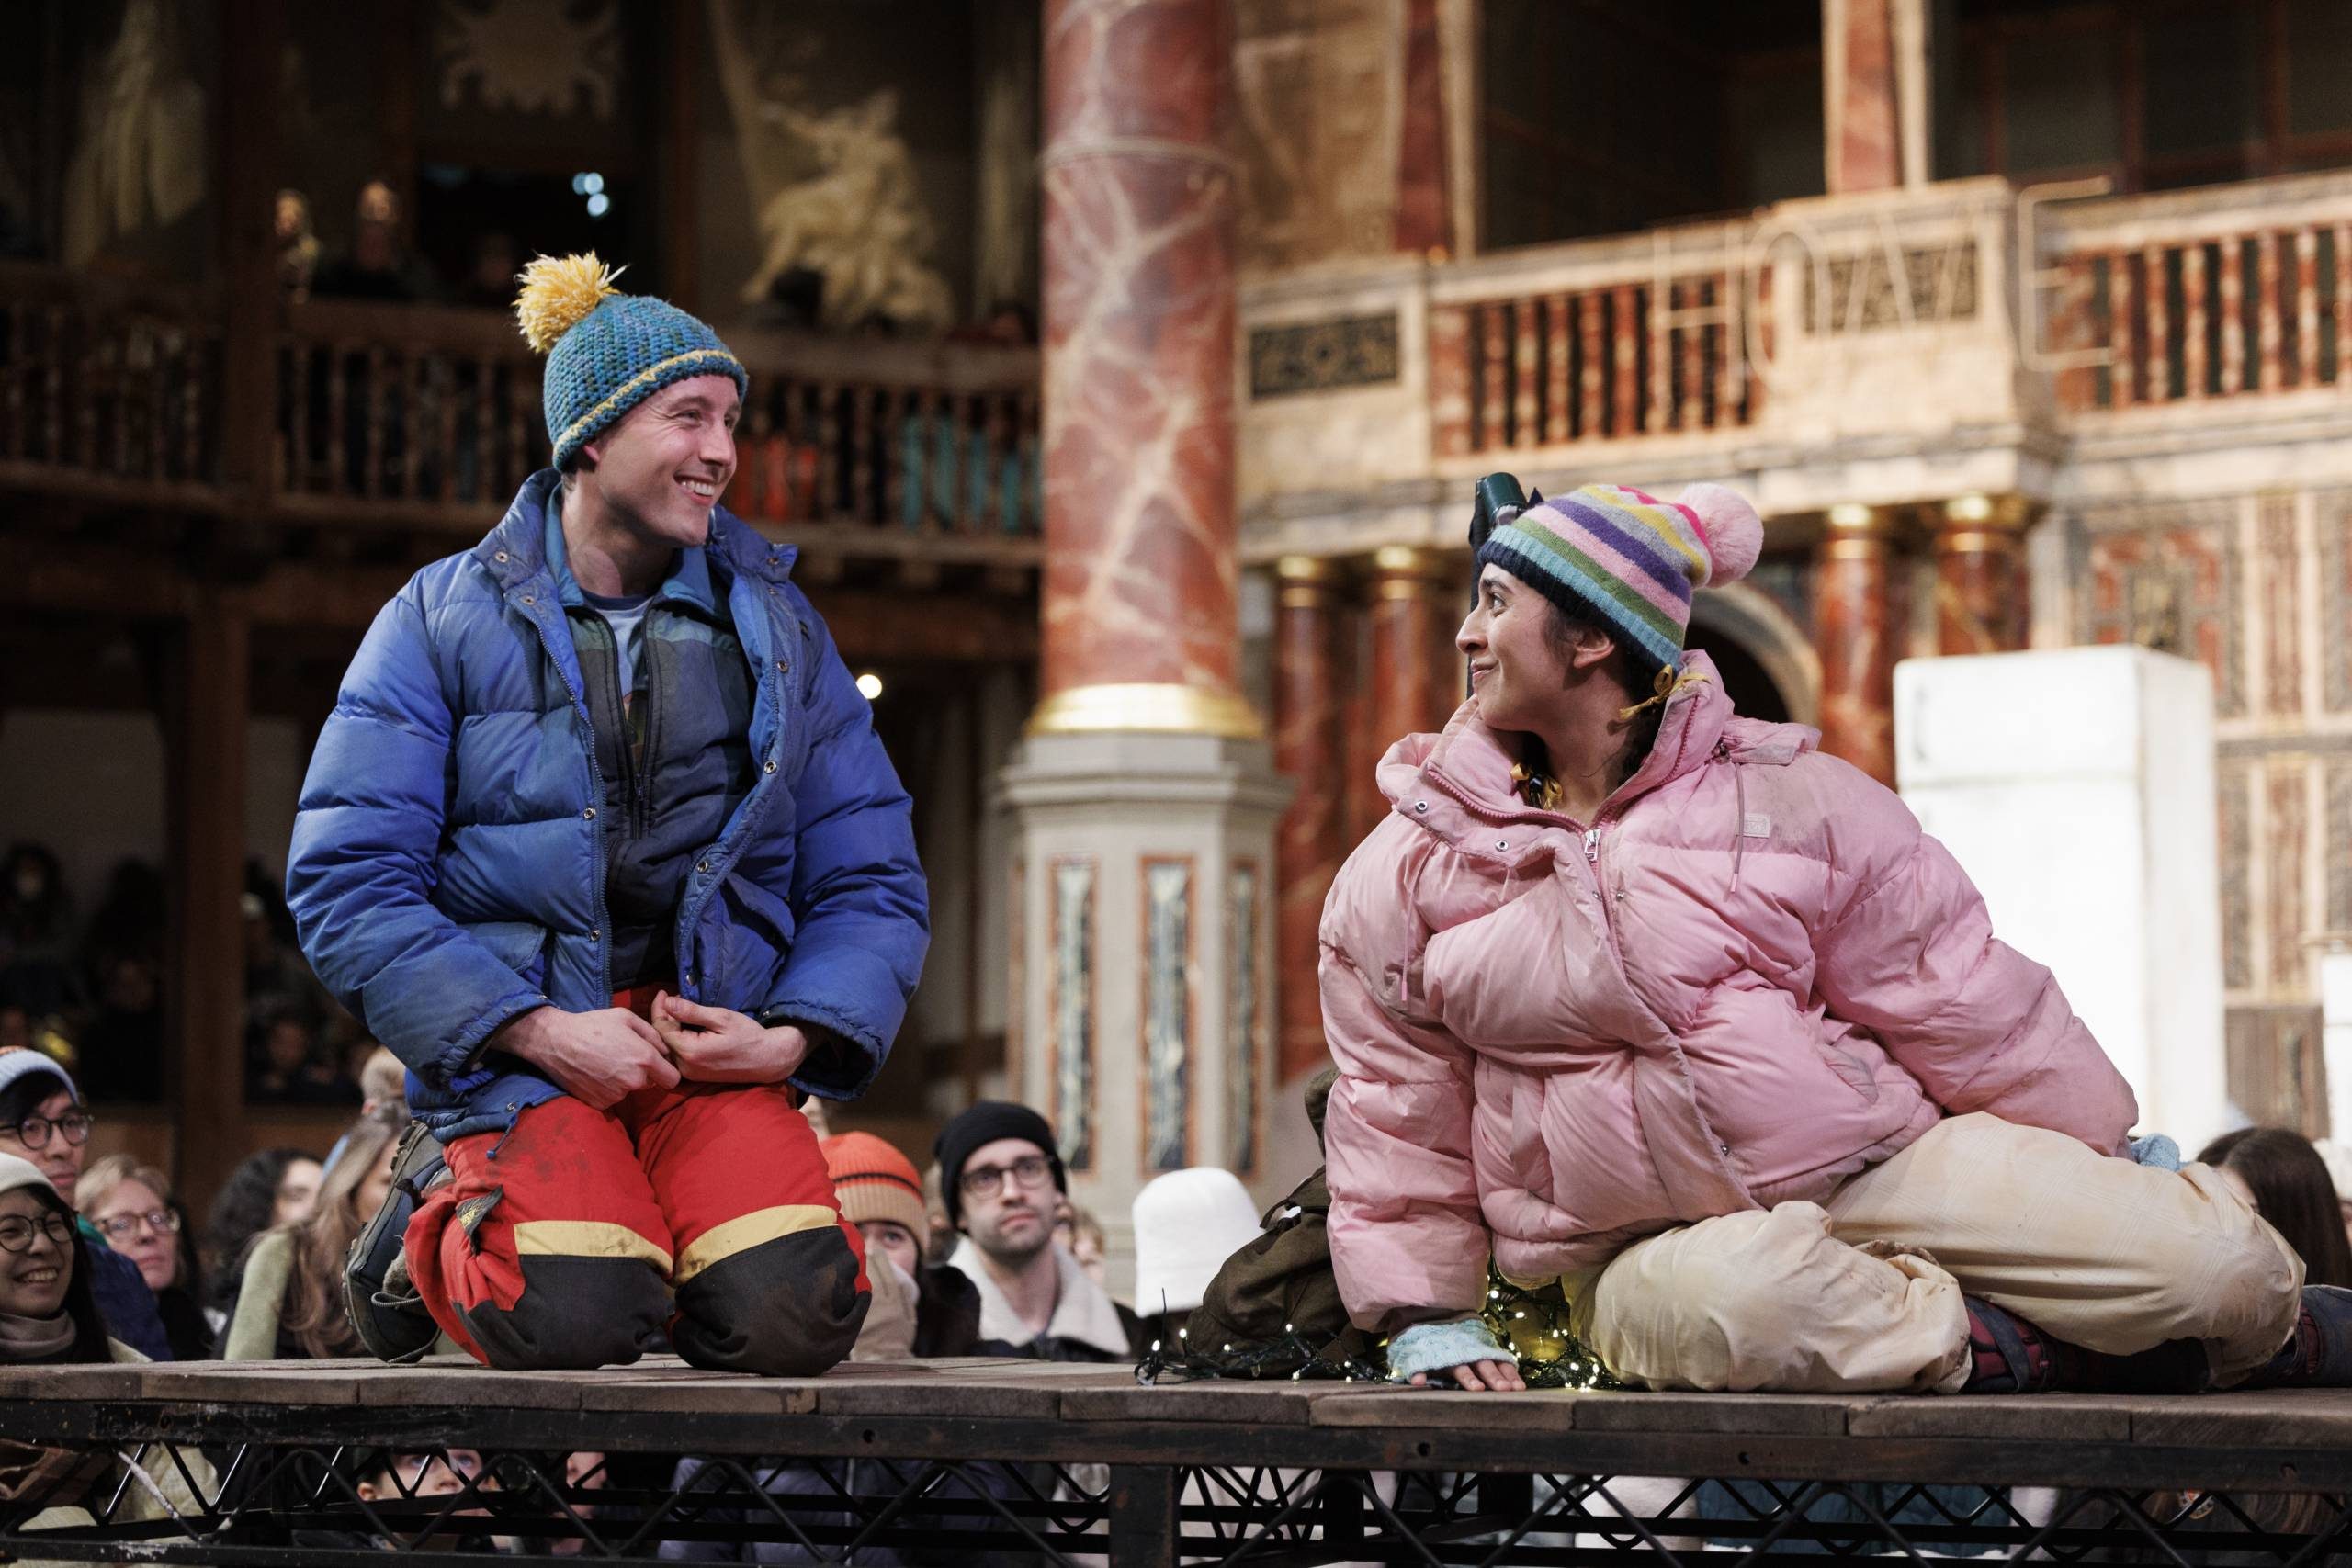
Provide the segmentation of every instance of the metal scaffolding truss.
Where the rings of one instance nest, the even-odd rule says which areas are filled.
[[[94,1373],[73,1386],[85,1397],[26,1398],[11,1378],[0,1396],[0,1561],[291,1564],[463,1563],[505,1553],[649,1564],[667,1547],[694,1560],[861,1563],[1243,1564],[1269,1568],[1331,1562],[1566,1568],[1634,1555],[1713,1564],[1763,1553],[2297,1567],[2352,1556],[2352,1395],[2324,1394],[2199,1401],[1870,1400],[1563,1393],[1473,1397],[1363,1388],[1137,1387],[1108,1371],[954,1369],[894,1383],[873,1372],[797,1387],[769,1381],[648,1377],[572,1384],[400,1373],[401,1400],[270,1404],[263,1373],[234,1373],[236,1400],[153,1396],[231,1388],[230,1374],[150,1371],[115,1399]],[[540,1407],[499,1403],[528,1386]]]

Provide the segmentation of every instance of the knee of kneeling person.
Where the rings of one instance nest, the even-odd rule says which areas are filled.
[[[515,1371],[577,1370],[634,1363],[660,1337],[668,1308],[663,1282],[650,1267],[633,1258],[529,1258],[525,1265],[526,1288],[511,1309],[485,1302],[464,1310],[465,1325],[492,1368]]]
[[[797,1247],[771,1243],[706,1268],[678,1290],[680,1317],[673,1333],[677,1349],[693,1365],[775,1376],[815,1376],[849,1358],[870,1303],[870,1292],[859,1287],[857,1259],[846,1245]]]

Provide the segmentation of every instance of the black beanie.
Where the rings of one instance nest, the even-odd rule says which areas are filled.
[[[1067,1173],[1051,1127],[1041,1114],[1023,1105],[1001,1101],[978,1101],[951,1120],[941,1131],[934,1143],[934,1155],[941,1168],[941,1195],[952,1225],[961,1226],[961,1175],[974,1150],[999,1139],[1011,1138],[1032,1142],[1047,1157],[1057,1190],[1068,1193]]]

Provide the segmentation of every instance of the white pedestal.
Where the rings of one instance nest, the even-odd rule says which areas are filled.
[[[2133,646],[1905,660],[1895,671],[1896,753],[1901,793],[1928,830],[1947,845],[1984,894],[1998,937],[2052,969],[2074,1008],[2134,1088],[2142,1130],[2169,1133],[2191,1156],[2207,1139],[2244,1121],[2227,1102],[2221,965],[2214,727],[2210,673],[2199,664]]]
[[[1133,1284],[1132,1198],[1144,1183],[1160,1173],[1199,1164],[1227,1168],[1258,1190],[1268,1167],[1276,1013],[1273,987],[1274,826],[1291,786],[1273,772],[1266,744],[1188,735],[1097,733],[1030,737],[1001,778],[1021,824],[1008,1072],[1012,1095],[1052,1121],[1069,1170],[1071,1199],[1102,1222],[1114,1295]]]

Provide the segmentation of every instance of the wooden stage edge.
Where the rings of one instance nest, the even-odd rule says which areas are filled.
[[[402,1368],[355,1362],[198,1363],[14,1369],[0,1373],[0,1438],[435,1443],[616,1450],[1016,1458],[1156,1465],[1254,1463],[1385,1468],[2080,1485],[2229,1485],[2256,1490],[2352,1492],[2352,1391],[2302,1391],[2171,1397],[1696,1394],[1561,1391],[1476,1394],[1339,1382],[1137,1384],[1131,1368],[983,1359],[846,1364],[818,1379],[770,1379],[708,1373],[660,1356],[629,1367],[571,1372],[497,1372],[450,1358]]]

